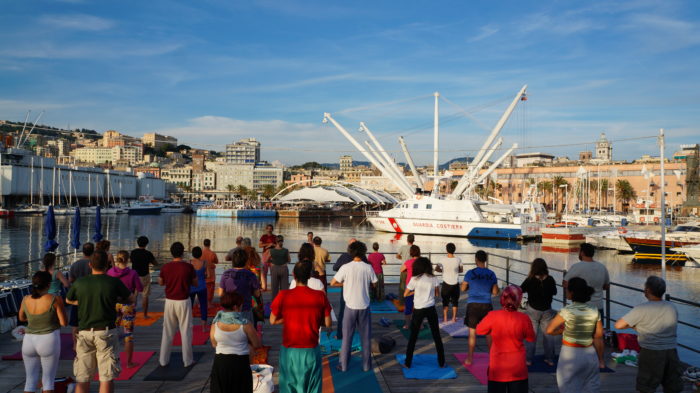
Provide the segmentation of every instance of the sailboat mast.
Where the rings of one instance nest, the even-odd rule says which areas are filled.
[[[69,207],[72,207],[72,189],[73,184],[72,169],[69,173]]]
[[[52,176],[52,193],[51,202],[52,206],[55,206],[55,192],[56,172],[56,164],[54,164]]]
[[[435,91],[434,96],[434,155],[433,159],[434,181],[433,191],[432,195],[437,197],[438,192],[439,188],[438,167],[439,143],[439,104],[438,104],[440,93]]]
[[[31,160],[31,168],[30,191],[30,206],[34,204],[33,201],[34,193],[33,195],[34,187],[34,157],[32,157]]]

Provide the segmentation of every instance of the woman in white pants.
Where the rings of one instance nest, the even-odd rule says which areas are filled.
[[[67,326],[67,321],[64,304],[61,298],[48,293],[52,278],[51,274],[43,270],[34,274],[32,281],[32,293],[24,298],[20,307],[19,320],[28,322],[23,340],[22,351],[26,374],[25,392],[33,392],[37,390],[39,378],[41,373],[43,392],[53,392],[55,377],[59,363],[60,351],[60,326]]]

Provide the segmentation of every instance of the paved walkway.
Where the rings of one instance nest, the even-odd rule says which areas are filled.
[[[457,371],[457,379],[445,380],[408,380],[403,377],[401,366],[396,363],[395,354],[404,352],[407,341],[397,328],[393,327],[384,328],[377,323],[379,318],[398,319],[402,318],[403,314],[373,314],[373,336],[389,335],[396,340],[397,346],[390,354],[374,356],[374,372],[384,393],[413,392],[486,392],[486,386],[482,384],[457,361],[453,354],[467,352],[467,341],[463,338],[451,338],[448,334],[443,334],[447,363]],[[137,327],[135,335],[136,351],[155,351],[156,353],[129,381],[116,381],[116,390],[126,392],[176,392],[189,393],[209,391],[208,380],[214,357],[214,351],[210,344],[194,348],[195,352],[206,352],[201,360],[196,364],[183,381],[173,382],[163,382],[143,381],[144,377],[157,367],[158,363],[157,359],[162,329],[162,319],[149,327]],[[615,373],[602,374],[602,392],[633,392],[636,369],[625,366],[617,366],[611,363],[610,367],[614,368]],[[0,361],[0,392],[22,392],[24,381],[24,370],[22,361]],[[263,343],[270,346],[269,363],[277,368],[279,351],[281,343],[281,327],[264,325]],[[546,373],[530,373],[530,391],[538,393],[557,392],[555,375]],[[14,353],[21,349],[21,343],[15,341],[8,332],[0,336],[0,354],[5,355]],[[164,303],[163,290],[155,284],[151,298],[151,307],[153,311],[162,311]],[[418,340],[416,353],[434,353],[434,347],[431,340]],[[59,377],[72,375],[72,360],[61,360],[58,372]],[[479,338],[477,351],[486,352],[485,339]],[[329,293],[331,303],[337,307],[339,293]],[[398,291],[395,285],[387,285],[387,293]],[[328,384],[324,384],[324,393],[333,393]],[[91,391],[97,392],[97,383],[93,383]],[[353,391],[359,391],[363,388],[359,386]],[[265,298],[269,299],[269,294],[265,293]],[[67,334],[69,329],[62,329]]]

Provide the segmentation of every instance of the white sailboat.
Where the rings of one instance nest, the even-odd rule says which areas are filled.
[[[366,149],[361,145],[328,113],[324,113],[324,122],[330,122],[386,177],[391,180],[406,198],[392,209],[383,211],[367,211],[367,220],[378,230],[388,232],[484,238],[514,239],[540,236],[540,230],[546,219],[546,213],[543,206],[530,199],[520,204],[493,203],[481,199],[475,192],[476,186],[484,182],[493,171],[518,147],[516,143],[509,149],[481,175],[480,171],[503,142],[502,138],[495,140],[520,100],[524,100],[527,86],[523,86],[494,127],[481,149],[451,194],[444,197],[438,196],[439,183],[438,168],[439,117],[438,106],[439,93],[435,93],[434,120],[434,154],[433,158],[434,186],[430,195],[424,195],[422,189],[423,181],[417,172],[403,140],[400,142],[413,173],[413,179],[418,189],[415,193],[411,184],[364,123],[360,123],[361,129],[366,132],[372,142],[365,141]]]
[[[43,207],[39,204],[37,206],[34,202],[34,182],[35,174],[34,163],[34,159],[32,156],[30,167],[30,190],[29,194],[30,200],[29,205],[22,205],[17,207],[14,211],[16,215],[40,215],[44,213]]]

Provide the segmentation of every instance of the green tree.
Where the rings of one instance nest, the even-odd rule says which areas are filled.
[[[249,192],[248,188],[246,186],[242,185],[238,185],[236,188],[237,195],[238,194],[239,194],[241,198],[245,198],[248,196]]]
[[[629,204],[630,200],[636,199],[637,193],[631,185],[628,180],[623,179],[619,179],[616,184],[616,192],[618,201],[622,202],[623,210],[626,211]]]
[[[268,200],[274,196],[276,192],[276,190],[274,186],[270,184],[266,184],[263,188],[262,192],[262,196],[266,199]]]

